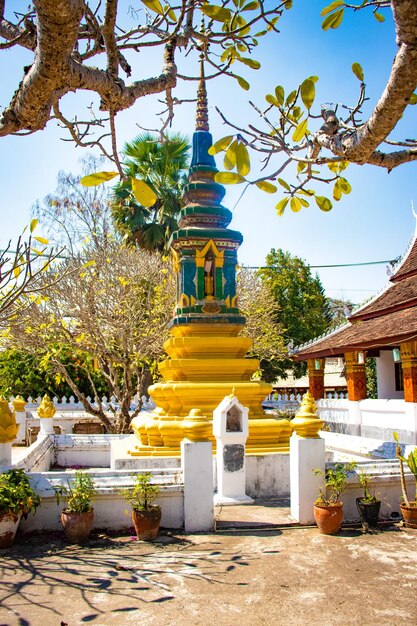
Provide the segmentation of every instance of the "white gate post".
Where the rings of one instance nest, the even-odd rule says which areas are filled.
[[[298,414],[291,423],[294,432],[290,439],[290,479],[291,501],[291,516],[301,524],[307,524],[314,523],[314,503],[319,494],[319,490],[324,484],[324,477],[314,472],[317,468],[323,474],[325,470],[325,441],[318,436],[318,432],[325,423],[317,417],[317,410],[312,395],[308,393],[304,396]]]

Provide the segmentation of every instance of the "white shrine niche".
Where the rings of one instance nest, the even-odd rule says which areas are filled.
[[[250,503],[254,500],[245,494],[245,445],[248,435],[248,408],[241,405],[234,394],[230,395],[226,396],[213,413],[213,433],[216,439],[217,448],[216,455],[217,477],[217,492],[214,497],[215,504],[228,505]]]

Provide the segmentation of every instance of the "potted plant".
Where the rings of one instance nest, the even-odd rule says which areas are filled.
[[[21,517],[26,518],[29,513],[35,513],[36,509],[41,503],[41,498],[33,489],[28,478],[23,469],[17,469],[13,468],[0,475],[0,548],[10,547],[13,542]]]
[[[328,468],[324,473],[320,470],[314,470],[315,474],[324,476],[325,480],[324,487],[319,489],[319,495],[314,504],[314,517],[320,532],[323,534],[338,534],[343,520],[343,502],[340,501],[340,497],[346,486],[348,475],[357,467],[355,462],[345,464],[337,463],[332,468]]]
[[[132,505],[132,519],[138,539],[146,541],[153,541],[158,535],[161,518],[161,509],[159,505],[153,504],[161,489],[156,485],[150,483],[152,474],[149,472],[134,475],[134,487],[121,490],[121,494]]]
[[[402,449],[399,440],[398,433],[394,431],[393,435],[397,444],[396,449],[396,455],[399,461],[403,501],[400,505],[401,512],[404,520],[405,526],[411,528],[417,528],[417,447],[409,453],[408,457],[406,459],[402,454]],[[415,477],[416,489],[414,500],[410,501],[407,494],[405,479],[403,463],[407,463],[408,467]]]
[[[93,525],[94,517],[94,509],[91,505],[95,494],[95,488],[93,479],[89,474],[82,470],[77,470],[73,481],[68,481],[68,486],[55,487],[57,503],[58,505],[63,497],[67,501],[67,505],[61,513],[61,522],[66,536],[71,543],[83,543],[88,539]]]
[[[372,482],[372,476],[364,471],[359,473],[359,482],[364,491],[363,496],[356,498],[356,504],[363,527],[377,527],[379,513],[381,505],[381,501],[376,496],[371,494],[370,490],[370,486]]]

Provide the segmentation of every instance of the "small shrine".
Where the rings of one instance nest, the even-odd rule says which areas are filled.
[[[295,349],[292,355],[296,361],[308,361],[309,389],[314,399],[324,398],[324,371],[326,358],[344,356],[349,400],[358,401],[366,398],[366,357],[376,357],[378,398],[391,399],[404,399],[406,403],[417,403],[417,227],[408,250],[396,266],[385,289],[350,315],[346,324],[321,337]]]
[[[231,212],[221,204],[225,191],[224,187],[213,180],[217,171],[214,158],[207,152],[212,144],[212,137],[209,131],[207,98],[203,64],[201,60],[201,76],[198,89],[196,124],[192,146],[192,159],[184,195],[185,205],[181,212],[178,230],[173,233],[170,245],[177,285],[177,301],[174,316],[170,323],[170,337],[164,346],[169,358],[159,365],[163,381],[149,388],[149,392],[157,407],[150,413],[142,413],[131,422],[138,443],[128,451],[131,456],[179,456],[180,442],[185,436],[184,427],[198,421],[199,436],[215,443],[212,432],[212,415],[219,402],[234,389],[243,405],[249,408],[249,436],[247,443],[247,453],[266,453],[288,451],[291,428],[288,421],[275,419],[263,411],[261,404],[271,390],[269,383],[250,379],[259,366],[259,361],[245,356],[251,345],[251,340],[241,334],[246,321],[238,309],[236,290],[237,251],[242,242],[242,234],[228,228],[232,218]]]

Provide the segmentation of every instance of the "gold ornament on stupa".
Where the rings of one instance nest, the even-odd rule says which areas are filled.
[[[56,410],[50,397],[46,393],[41,402],[37,412],[39,418],[53,418],[56,412]]]
[[[295,417],[291,422],[291,426],[298,436],[305,438],[319,438],[318,432],[324,427],[324,421],[318,418],[316,405],[313,397],[311,393],[307,392],[303,397],[299,410]]]
[[[26,402],[22,396],[18,395],[13,401],[13,406],[15,411],[18,412],[24,412],[26,404]]]
[[[13,442],[16,438],[20,426],[16,423],[16,419],[15,412],[11,410],[8,401],[2,396],[0,396],[0,443],[9,443]]]

